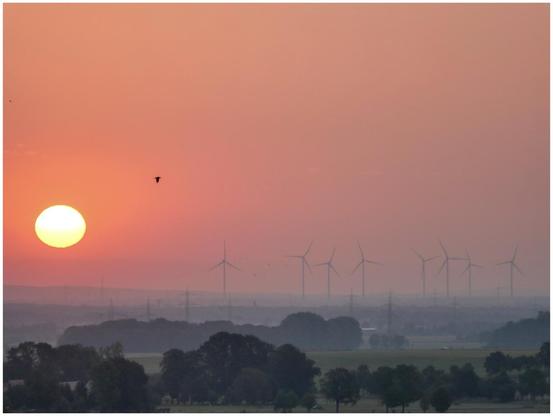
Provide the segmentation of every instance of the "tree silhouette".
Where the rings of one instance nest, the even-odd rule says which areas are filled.
[[[336,413],[339,413],[340,404],[355,404],[358,400],[360,396],[360,391],[355,374],[355,373],[344,368],[338,368],[327,371],[321,381],[321,391],[326,398],[334,400],[336,407]]]

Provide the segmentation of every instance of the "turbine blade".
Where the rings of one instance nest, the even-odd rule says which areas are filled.
[[[333,248],[333,251],[329,261],[329,263],[331,263],[335,255],[336,249],[337,248]]]
[[[312,274],[312,270],[310,266],[308,261],[305,259],[305,255],[303,259],[303,260],[308,269],[311,274]]]
[[[470,262],[468,266],[467,264],[467,266],[459,276],[460,277],[461,277],[470,269],[471,265]]]
[[[439,243],[444,253],[446,258],[448,257],[448,253],[447,253],[446,249],[441,240],[439,240]]]
[[[525,275],[521,269],[520,269],[516,263],[512,263],[514,267],[515,268],[516,268],[521,275],[525,276]]]
[[[503,262],[498,263],[495,265],[500,265],[509,264],[512,262],[510,261],[505,261]]]
[[[515,261],[518,249],[518,243],[515,247],[515,248],[512,259],[513,263]]]
[[[362,262],[361,260],[353,270],[351,274],[353,275],[357,270],[363,263],[363,259]]]
[[[336,270],[332,264],[330,264],[329,267],[334,271],[336,275],[340,277],[340,275],[338,271]]]
[[[411,249],[415,255],[421,259],[421,261],[425,261],[425,260],[421,254],[420,254],[415,250],[411,248]]]
[[[324,266],[322,265],[326,265],[329,263],[317,263],[319,264],[314,264],[313,267]]]
[[[313,244],[313,241],[311,241],[304,255],[304,257],[307,256],[310,251]]]
[[[375,261],[365,260],[366,263],[374,264],[379,265],[383,265],[383,263],[377,262]]]
[[[362,259],[364,259],[364,254],[359,241],[357,241],[357,242],[361,256]]]
[[[484,266],[476,264],[471,263],[472,267],[483,268],[484,268]]]
[[[209,269],[208,271],[211,271],[222,265],[225,262],[223,261],[222,261],[218,263]]]
[[[241,271],[238,267],[227,261],[226,264],[230,266],[232,268],[236,269],[237,271]]]
[[[428,262],[438,258],[441,256],[432,256],[434,257],[426,258],[424,261]]]
[[[437,276],[439,276],[446,264],[447,260],[447,259],[443,261],[441,266],[439,270],[436,275]]]

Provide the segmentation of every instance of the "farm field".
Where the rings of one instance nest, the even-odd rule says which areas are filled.
[[[486,374],[483,365],[487,355],[496,350],[486,349],[425,349],[419,350],[408,349],[404,350],[366,350],[344,351],[328,351],[308,352],[307,355],[314,360],[323,373],[331,368],[342,367],[353,369],[364,363],[374,370],[380,366],[394,366],[398,364],[411,364],[421,368],[432,365],[437,368],[446,369],[453,365],[462,365],[468,362],[472,364],[479,375]],[[163,354],[127,354],[129,358],[144,366],[146,373],[154,374],[159,372],[159,363]],[[502,351],[513,356],[536,354],[535,350],[504,350]]]
[[[549,412],[549,404],[542,401],[531,402],[529,401],[522,401],[507,403],[501,403],[478,401],[465,401],[467,402],[454,403],[448,411],[450,413],[545,413]],[[181,413],[270,413],[274,412],[273,407],[263,406],[240,406],[224,405],[220,406],[200,405],[179,405],[170,407],[170,412]],[[363,398],[353,406],[341,406],[340,413],[385,413],[385,408],[378,399],[372,398]],[[311,411],[313,413],[335,413],[334,403],[319,398],[318,401],[320,408]],[[406,413],[420,413],[421,410],[417,401],[406,408]],[[294,409],[294,413],[305,412],[305,409],[299,407]],[[401,411],[399,407],[393,410],[397,413]]]

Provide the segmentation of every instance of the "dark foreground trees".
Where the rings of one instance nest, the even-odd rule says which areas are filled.
[[[430,403],[434,409],[438,412],[446,412],[451,405],[452,401],[451,397],[447,389],[443,387],[436,389],[433,393],[430,398]]]
[[[23,343],[18,346],[10,349],[4,367],[4,378],[7,385],[4,396],[4,411],[11,412],[31,411],[36,412],[133,411],[147,411],[152,408],[146,387],[148,379],[141,365],[123,358],[119,345],[105,349],[100,353],[91,348],[74,345],[66,345],[55,348],[45,343]]]
[[[276,411],[280,411],[284,413],[291,412],[292,409],[298,406],[299,402],[298,396],[292,391],[288,390],[279,390],[276,395],[273,406]]]
[[[313,380],[321,373],[312,359],[292,345],[273,346],[254,337],[237,334],[217,333],[196,350],[187,352],[174,349],[165,352],[160,365],[161,373],[147,377],[142,366],[124,358],[120,344],[104,348],[99,351],[77,345],[68,345],[56,348],[43,343],[23,343],[7,352],[4,364],[4,411],[33,412],[148,412],[162,402],[198,403],[272,406],[278,411],[289,411],[299,405],[309,411],[316,407],[317,393],[333,401],[337,412],[345,404],[355,405],[361,394],[378,396],[387,409],[398,407],[405,411],[406,407],[420,399],[420,408],[426,412],[431,406],[437,411],[447,411],[453,400],[476,397],[505,402],[523,397],[535,400],[549,391],[548,367],[544,368],[548,346],[543,346],[537,355],[512,357],[497,353],[490,354],[487,361],[488,376],[480,378],[471,365],[453,366],[447,372],[430,366],[420,370],[412,365],[398,365],[394,367],[380,367],[372,372],[366,365],[359,366],[357,370],[338,368],[326,372],[320,381],[319,393]]]
[[[222,332],[214,335],[197,350],[186,353],[175,349],[170,350],[165,353],[161,362],[161,382],[165,393],[182,402],[218,402],[256,404],[271,403],[278,391],[291,392],[299,398],[314,390],[314,377],[321,372],[305,354],[292,345],[286,344],[277,348],[254,337]]]
[[[277,386],[281,389],[293,391],[300,398],[314,389],[314,377],[320,374],[320,369],[315,366],[315,362],[307,357],[306,355],[295,347],[289,344],[285,344],[280,346],[270,354],[268,364],[268,370]]]
[[[357,378],[354,372],[343,368],[336,368],[325,373],[324,377],[321,381],[321,391],[325,397],[334,401],[336,412],[339,414],[340,404],[354,404],[359,400],[360,394],[360,390]]]
[[[269,403],[274,398],[272,381],[266,373],[256,368],[243,368],[233,381],[228,390],[228,402],[235,404],[241,404],[243,403],[251,405]]]
[[[122,357],[113,357],[104,360],[92,369],[91,388],[91,394],[95,401],[97,410],[103,412],[142,412],[150,410],[151,407],[148,398],[148,393],[146,387],[148,379],[142,366],[135,362],[130,361]]]
[[[416,367],[409,365],[399,365],[394,368],[388,367],[379,367],[372,375],[371,390],[379,397],[386,407],[386,410],[400,405],[405,412],[405,407],[411,403],[421,398],[423,393],[423,380],[420,372]]]

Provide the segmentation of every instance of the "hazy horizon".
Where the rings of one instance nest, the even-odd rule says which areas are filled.
[[[335,265],[341,276],[332,276],[332,292],[339,296],[360,292],[360,272],[350,275],[360,258],[356,241],[360,240],[367,258],[384,264],[367,267],[367,293],[421,293],[420,263],[411,248],[427,256],[440,256],[439,238],[452,256],[464,256],[467,248],[474,262],[486,266],[473,272],[473,294],[494,294],[496,286],[508,287],[508,267],[495,264],[510,259],[518,243],[517,263],[525,275],[515,275],[515,295],[549,294],[549,6],[545,4],[433,5],[208,5],[6,4],[4,14],[4,285],[99,286],[102,278],[106,287],[177,288],[216,292],[221,291],[221,270],[208,271],[222,259],[225,239],[229,260],[244,271],[228,270],[227,285],[229,292],[299,293],[300,263],[284,256],[302,254],[313,239],[310,264],[326,262],[335,246]],[[61,250],[48,247],[36,238],[33,225],[40,211],[54,204],[68,204],[81,211],[87,223],[87,234],[76,246]],[[451,296],[466,296],[465,262],[455,261],[451,270]],[[313,266],[313,276],[306,272],[306,294],[326,292],[326,268]],[[435,276],[441,260],[429,264],[428,293],[445,294],[445,275]]]

